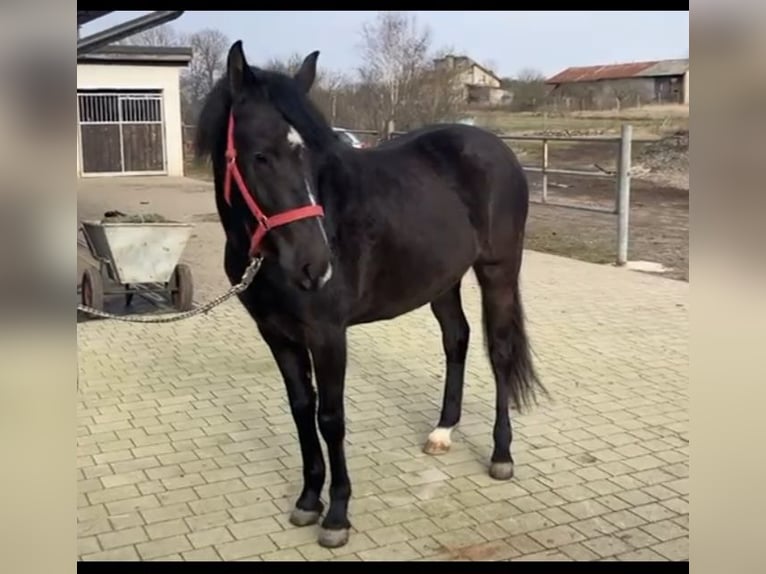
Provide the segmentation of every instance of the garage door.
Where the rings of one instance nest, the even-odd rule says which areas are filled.
[[[145,92],[105,91],[94,92],[78,91],[78,122],[80,134],[81,163],[83,175],[108,174],[166,174],[166,161],[163,114],[163,101],[161,92]]]

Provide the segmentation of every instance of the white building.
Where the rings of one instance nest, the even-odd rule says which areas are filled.
[[[77,177],[127,175],[157,175],[182,176],[184,172],[183,135],[181,111],[180,72],[192,59],[192,49],[183,47],[111,46],[77,57],[77,75],[78,124],[77,129]]]

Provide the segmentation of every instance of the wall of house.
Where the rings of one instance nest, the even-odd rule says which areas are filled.
[[[655,101],[656,93],[655,78],[633,78],[584,82],[576,82],[557,86],[551,93],[552,97],[563,100],[569,100],[572,109],[608,109],[615,108],[619,105],[623,107],[633,107],[650,103]]]
[[[471,77],[471,81],[467,82],[477,85],[485,85],[498,88],[501,86],[500,81],[495,78],[491,75],[487,73],[479,67],[474,65],[470,68]]]
[[[111,65],[107,64],[77,64],[77,89],[101,89],[162,90],[164,104],[163,115],[165,127],[165,140],[167,164],[167,176],[183,176],[184,172],[182,122],[181,116],[180,73],[181,67],[172,66]],[[79,176],[82,172],[79,144],[79,125],[77,131],[77,172]]]
[[[655,78],[655,103],[683,103],[684,95],[684,77],[680,76],[667,76]]]
[[[498,88],[501,86],[500,81],[484,71],[479,67],[474,65],[461,71],[458,75],[458,81],[463,84],[487,86]]]
[[[683,77],[683,103],[687,105],[689,104],[689,70],[687,70]]]
[[[487,85],[466,85],[466,102],[471,104],[488,105],[510,104],[512,100],[512,94],[506,90]]]

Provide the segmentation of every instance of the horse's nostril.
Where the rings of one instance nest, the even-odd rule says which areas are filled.
[[[315,282],[315,279],[312,273],[312,268],[311,264],[307,264],[303,266],[303,271],[304,277],[300,284],[302,288],[308,290],[312,288]]]

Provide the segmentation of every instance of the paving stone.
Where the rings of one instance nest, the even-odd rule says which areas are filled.
[[[78,546],[77,550],[78,556],[80,556],[97,553],[101,550],[98,540],[94,535],[89,537],[80,537],[78,540]]]
[[[688,536],[689,534],[687,530],[671,520],[664,520],[642,526],[642,529],[660,541],[664,542]]]
[[[622,561],[640,562],[649,561],[665,561],[667,559],[650,549],[645,548],[621,554],[616,557]]]
[[[667,559],[675,561],[689,561],[689,540],[688,535],[674,540],[667,541],[652,547],[651,549]]]
[[[580,541],[585,538],[581,533],[569,526],[565,525],[558,525],[553,527],[530,533],[531,537],[542,545],[547,548],[555,548]]]
[[[660,541],[641,528],[632,528],[614,533],[615,536],[634,548],[642,548],[656,544]]]
[[[82,556],[83,561],[134,561],[139,560],[139,556],[133,546],[126,546],[115,549]]]
[[[267,553],[276,551],[278,548],[267,536],[259,536],[258,537],[215,545],[214,547],[220,556],[226,561],[248,559],[260,556]]]
[[[598,560],[600,556],[580,543],[575,543],[569,544],[559,547],[559,550],[575,561],[591,561]]]
[[[145,528],[147,534],[150,539],[160,539],[188,533],[189,529],[188,525],[181,519],[175,519],[164,522],[157,523],[149,525]]]
[[[165,556],[172,553],[178,553],[193,549],[190,543],[185,536],[176,536],[167,538],[155,540],[136,545],[136,549],[143,560]]]
[[[614,536],[605,536],[584,541],[583,545],[600,556],[603,557],[607,557],[630,551],[631,547],[618,537]]]
[[[406,543],[400,543],[392,545],[385,546],[359,552],[358,555],[363,561],[407,561],[416,559],[422,557],[417,551]]]
[[[196,531],[186,535],[194,548],[203,548],[232,541],[233,539],[232,534],[225,527],[220,527],[202,531]]]

